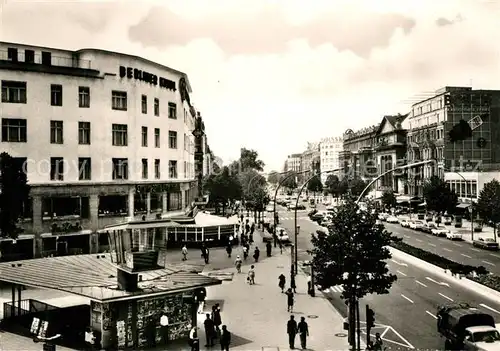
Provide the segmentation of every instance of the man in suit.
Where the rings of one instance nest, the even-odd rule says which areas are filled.
[[[231,333],[227,330],[227,326],[226,325],[222,325],[222,330],[220,340],[221,347],[221,351],[229,351],[229,346],[231,342]]]
[[[298,329],[301,345],[302,349],[306,349],[307,343],[307,338],[309,335],[308,325],[306,321],[305,322],[305,317],[301,317],[301,321],[298,324]]]
[[[291,315],[289,320],[287,323],[287,333],[289,337],[289,343],[290,349],[294,349],[295,338],[298,331],[298,327],[293,315]]]
[[[206,321],[205,319],[204,324],[206,339],[206,343],[205,347],[209,347],[214,346],[214,341],[216,334],[215,329],[215,325],[212,319],[211,318],[210,314],[206,313]]]

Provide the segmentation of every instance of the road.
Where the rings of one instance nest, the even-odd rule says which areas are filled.
[[[376,328],[372,330],[372,335],[379,331],[383,336],[385,346],[400,350],[415,349],[443,349],[444,341],[436,331],[436,319],[435,315],[438,305],[452,302],[466,302],[492,314],[500,322],[500,302],[488,300],[479,295],[464,289],[458,285],[442,279],[408,263],[395,259],[388,262],[389,271],[398,276],[398,280],[395,282],[387,295],[368,295],[360,301],[361,319],[364,320],[364,310],[366,303],[375,310]],[[307,250],[311,248],[310,239],[310,234],[318,229],[318,225],[310,221],[306,215],[307,211],[300,211],[298,223],[301,227],[298,239],[298,260],[310,260]],[[346,305],[340,296],[342,291],[342,287],[334,287],[323,293],[340,313],[346,316]],[[281,208],[279,212],[282,224],[291,234],[293,227],[293,213],[287,216],[287,211]],[[454,246],[443,238],[445,244]]]

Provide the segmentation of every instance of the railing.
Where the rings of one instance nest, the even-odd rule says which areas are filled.
[[[69,67],[87,69],[91,69],[91,60],[83,60],[76,57],[64,57],[51,55],[51,61],[50,65],[53,66]],[[0,50],[0,61],[4,61],[15,62],[9,58],[7,50]],[[25,52],[21,51],[18,51],[17,56],[17,62],[22,63],[31,63],[26,61]],[[30,64],[37,64],[42,65],[42,55],[39,53],[34,53],[34,61]]]
[[[5,302],[3,305],[4,319],[7,319],[33,313],[42,312],[58,309],[56,306],[50,305],[40,301],[32,299],[26,299],[20,301],[21,303],[19,307],[17,300],[15,303],[9,302]]]

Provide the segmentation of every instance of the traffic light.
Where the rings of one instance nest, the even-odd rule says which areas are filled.
[[[367,304],[366,309],[366,319],[367,327],[371,329],[371,328],[375,327],[375,313],[372,309],[371,310]]]

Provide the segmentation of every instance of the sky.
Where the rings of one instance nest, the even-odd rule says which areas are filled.
[[[412,104],[444,86],[469,86],[486,89],[500,89],[500,2],[481,0],[314,0],[243,0],[83,1],[22,1],[0,0],[0,40],[67,49],[98,48],[141,56],[187,73],[193,89],[191,100],[203,116],[211,149],[227,164],[237,159],[242,146],[256,150],[266,165],[266,170],[281,169],[288,154],[304,151],[306,144],[325,137],[340,136],[348,129],[355,130],[379,123],[384,115],[409,112]]]

